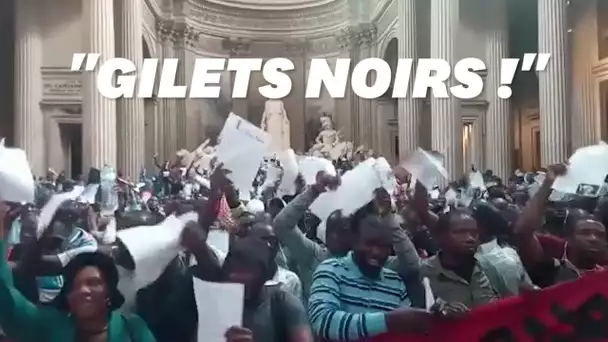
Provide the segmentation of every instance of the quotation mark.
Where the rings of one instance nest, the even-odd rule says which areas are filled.
[[[512,97],[512,90],[510,86],[512,82],[520,64],[520,59],[514,58],[508,58],[506,59],[502,59],[501,63],[500,82],[501,86],[497,90],[497,94],[500,98],[505,99]],[[521,61],[521,71],[527,72],[531,71],[536,61],[536,65],[535,72],[544,71],[548,65],[551,55],[546,53],[539,54],[533,53],[526,53]]]
[[[86,59],[86,63],[84,69],[86,71],[94,71],[98,63],[100,58],[100,54],[96,53],[74,53],[73,56],[71,65],[70,70],[73,71],[82,71],[82,67]]]

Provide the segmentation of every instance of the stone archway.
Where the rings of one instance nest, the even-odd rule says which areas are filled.
[[[398,138],[397,117],[397,100],[392,98],[393,84],[391,86],[385,95],[377,99],[377,111],[378,116],[375,122],[377,123],[376,132],[377,141],[376,142],[376,148],[380,154],[385,156],[393,162],[397,160],[399,152],[398,148],[399,144]],[[388,42],[381,56],[390,66],[392,73],[392,82],[394,82],[395,75],[398,59],[398,39],[393,37]]]

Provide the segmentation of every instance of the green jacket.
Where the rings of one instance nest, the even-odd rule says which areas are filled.
[[[76,334],[75,327],[75,321],[68,314],[49,307],[38,307],[30,302],[14,287],[12,273],[6,261],[6,244],[0,240],[0,326],[8,337],[24,342],[70,342],[75,341]],[[156,342],[154,337],[142,319],[137,316],[124,316],[116,311],[111,314],[109,322],[108,342]]]

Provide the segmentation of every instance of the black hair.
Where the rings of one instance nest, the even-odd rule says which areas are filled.
[[[567,209],[566,214],[564,221],[563,228],[563,233],[565,237],[570,236],[574,233],[576,226],[579,221],[586,220],[591,220],[596,221],[595,217],[590,213],[582,209],[575,208]]]
[[[62,273],[64,281],[64,285],[61,290],[58,296],[54,299],[53,304],[59,311],[70,312],[69,304],[67,298],[73,287],[76,275],[84,268],[90,266],[97,267],[102,274],[107,286],[109,295],[108,301],[109,311],[117,310],[124,304],[124,298],[118,289],[119,275],[114,261],[111,257],[100,252],[81,253],[75,257],[67,264]]]
[[[348,217],[344,215],[342,209],[337,209],[339,210],[335,210],[331,213],[330,214],[326,220],[326,230],[328,230],[336,228],[348,227],[349,223],[348,222]]]
[[[472,216],[482,228],[484,233],[490,237],[507,236],[509,235],[509,222],[501,215],[501,211],[489,202],[485,201],[478,201],[472,210]]]
[[[278,266],[275,260],[276,255],[273,251],[273,248],[269,242],[255,236],[248,236],[243,238],[237,239],[231,245],[222,267],[223,271],[229,270],[234,260],[241,260],[252,263],[260,268],[264,282],[273,278],[278,269]]]
[[[469,217],[473,217],[473,214],[471,210],[467,208],[454,208],[448,212],[440,215],[438,220],[435,226],[435,232],[440,233],[444,233],[449,232],[450,228],[451,220],[457,217],[463,217],[467,216]]]
[[[354,227],[353,235],[357,237],[361,232],[363,227],[375,230],[382,230],[382,229],[386,230],[390,229],[390,228],[393,223],[388,217],[384,217],[373,213],[370,213],[363,217],[354,224],[355,228]]]

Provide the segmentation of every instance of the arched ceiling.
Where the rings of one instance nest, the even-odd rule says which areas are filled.
[[[266,10],[289,10],[302,9],[326,5],[337,0],[206,0],[207,2],[245,9]]]
[[[331,35],[348,25],[350,14],[348,0],[198,0],[191,3],[193,18],[205,33],[218,36],[227,35],[236,37],[261,39],[270,38],[305,38]]]

